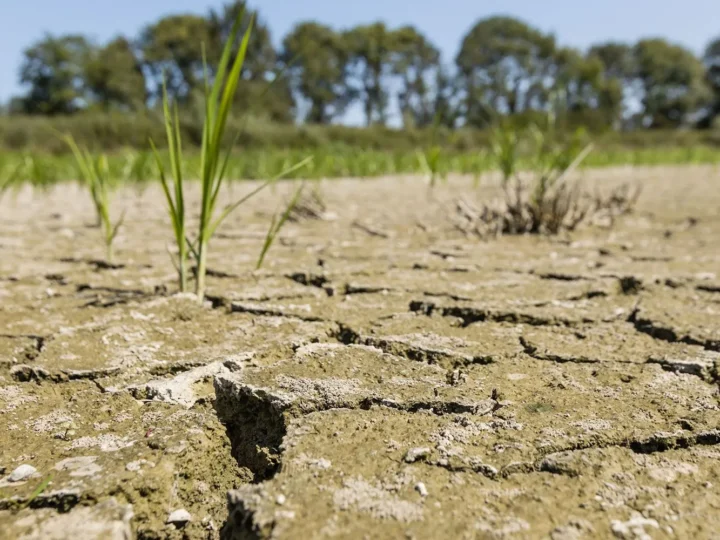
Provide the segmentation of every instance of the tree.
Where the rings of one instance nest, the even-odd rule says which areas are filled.
[[[456,58],[456,63],[464,82],[466,98],[467,120],[470,124],[482,125],[486,119],[488,105],[497,111],[513,114],[535,107],[542,107],[547,99],[548,79],[553,66],[556,44],[553,35],[547,35],[519,20],[508,17],[490,17],[475,24],[462,40],[461,48]]]
[[[348,54],[341,36],[328,26],[312,22],[304,22],[297,25],[284,38],[281,59],[287,67],[294,91],[310,102],[310,108],[305,121],[320,124],[326,124],[342,114],[354,97],[347,83],[347,72]]]
[[[573,118],[584,124],[591,124],[595,127],[617,126],[622,112],[622,86],[617,78],[608,77],[604,64],[598,56],[591,53],[584,55],[572,48],[561,48],[556,52],[555,88],[562,91],[564,98],[564,105]]]
[[[232,106],[238,111],[240,117],[247,115],[257,119],[273,123],[292,123],[295,119],[294,101],[289,83],[286,77],[281,77],[271,84],[267,81],[241,81]]]
[[[627,44],[616,42],[607,42],[592,46],[588,52],[588,56],[598,58],[602,63],[604,72],[607,78],[613,78],[622,81],[628,81],[634,77],[635,71],[635,65],[633,52],[633,48]]]
[[[642,40],[635,45],[634,52],[637,78],[641,85],[643,92],[642,101],[646,120],[654,127],[677,127],[685,122],[689,114],[696,113],[711,102],[711,94],[705,80],[705,71],[702,62],[690,51],[678,45],[670,43],[663,39],[656,38]]]
[[[8,101],[5,107],[4,114],[9,115],[20,115],[26,112],[26,98],[23,96],[12,96]]]
[[[605,78],[599,90],[597,108],[606,125],[611,126],[618,131],[622,126],[622,119],[624,112],[624,89],[621,82],[617,79],[613,78]]]
[[[626,112],[626,102],[642,100],[642,87],[637,78],[637,71],[633,47],[624,43],[616,42],[606,42],[592,46],[589,50],[587,55],[589,59],[597,59],[602,65],[603,84],[600,93],[598,106],[601,112],[606,118],[610,119],[612,124],[618,127],[622,117]]]
[[[431,77],[439,70],[440,55],[439,51],[426,37],[413,27],[405,26],[395,31],[393,37],[392,69],[394,74],[399,77],[402,85],[398,95],[399,107],[406,127],[419,126],[427,126],[433,122],[434,113],[431,98]]]
[[[565,104],[568,109],[588,109],[597,106],[598,92],[602,82],[603,66],[602,62],[593,56],[585,57],[578,51],[572,48],[560,48],[556,54],[556,69],[554,75],[556,89],[561,89],[565,97]]]
[[[83,36],[71,35],[57,37],[47,34],[44,38],[24,51],[24,56],[20,70],[20,80],[22,84],[28,85],[29,89],[23,100],[23,108],[26,113],[52,115],[73,113],[83,106],[85,87],[84,89],[83,68],[92,48]]]
[[[160,96],[162,92],[162,77],[164,73],[169,96],[185,102],[196,88],[202,88],[203,74],[203,44],[207,45],[211,40],[210,26],[207,19],[193,15],[177,15],[165,17],[149,26],[142,32],[139,41],[144,63],[155,80],[154,96]]]
[[[711,121],[720,115],[720,37],[708,44],[703,58],[706,69],[706,80],[713,94],[711,109],[708,118]]]
[[[436,125],[446,127],[451,129],[456,127],[459,120],[462,116],[462,112],[459,101],[460,89],[458,78],[452,74],[447,66],[440,65],[436,71],[433,86],[432,108],[431,109],[433,121]]]
[[[88,90],[93,99],[105,111],[115,108],[137,110],[145,105],[147,94],[145,79],[140,62],[136,56],[129,41],[122,36],[113,40],[103,47],[93,52],[85,67],[85,78]]]
[[[388,79],[392,71],[392,60],[396,45],[393,32],[388,29],[382,21],[373,24],[355,27],[343,34],[349,56],[349,69],[354,82],[353,91],[357,92],[362,100],[367,126],[376,123],[384,125],[387,119],[387,108],[389,100],[389,92],[387,88]]]

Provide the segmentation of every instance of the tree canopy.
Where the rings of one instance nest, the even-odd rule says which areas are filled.
[[[295,26],[283,40],[281,59],[291,78],[293,90],[311,104],[305,118],[309,123],[327,124],[341,115],[354,98],[354,93],[349,89],[347,77],[349,54],[341,35],[328,26],[313,22],[305,22]]]
[[[27,91],[4,107],[4,114],[19,113],[47,115],[74,114],[88,109],[134,111],[153,106],[161,92],[163,78],[169,94],[190,114],[196,109],[207,66],[209,79],[237,13],[244,11],[243,25],[254,25],[237,95],[238,109],[274,122],[302,121],[315,124],[339,122],[350,108],[360,111],[367,125],[386,125],[393,115],[408,129],[436,124],[451,127],[463,124],[482,127],[499,115],[524,117],[543,112],[559,94],[568,112],[582,123],[618,128],[634,114],[641,126],[674,127],[700,122],[708,126],[720,112],[720,36],[709,43],[702,57],[662,38],[641,39],[636,43],[606,42],[594,44],[585,51],[562,45],[555,36],[512,16],[494,16],[476,21],[462,38],[454,63],[445,62],[437,46],[419,29],[409,25],[393,28],[379,21],[339,30],[316,21],[300,21],[281,39],[276,50],[268,24],[257,10],[248,8],[244,0],[234,0],[204,14],[171,14],[148,24],[135,36],[118,36],[100,45],[81,35],[44,36],[24,51],[19,78]]]
[[[28,87],[28,93],[22,98],[24,112],[35,114],[54,115],[71,113],[83,107],[84,89],[84,69],[90,54],[90,46],[85,37],[77,35],[58,36],[46,35],[41,40],[25,50],[20,72],[20,82]]]

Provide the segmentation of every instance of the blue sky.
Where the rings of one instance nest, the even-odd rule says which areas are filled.
[[[413,24],[423,31],[442,51],[446,60],[454,58],[462,35],[481,17],[500,14],[517,16],[545,31],[554,32],[562,44],[584,48],[592,43],[609,39],[633,41],[641,37],[662,36],[700,53],[710,39],[720,35],[720,0],[605,0],[601,2],[586,2],[574,0],[256,0],[250,4],[260,8],[261,14],[270,27],[276,44],[297,21],[312,19],[340,28],[381,20],[392,26]],[[119,34],[134,36],[141,27],[165,14],[185,12],[205,13],[210,7],[222,5],[223,1],[195,0],[4,0],[0,30],[0,102],[20,92],[17,75],[23,49],[45,34],[82,33],[100,42]]]

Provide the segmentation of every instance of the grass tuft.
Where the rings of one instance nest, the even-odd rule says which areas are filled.
[[[584,144],[584,131],[578,130],[567,140],[559,135],[555,128],[555,116],[550,114],[546,126],[531,125],[528,129],[520,130],[501,124],[493,130],[491,157],[501,176],[501,185],[504,195],[502,203],[484,207],[478,210],[465,201],[460,201],[455,205],[462,222],[461,228],[472,231],[482,236],[489,234],[556,234],[563,230],[572,230],[587,216],[588,209],[578,185],[567,181],[567,177],[579,166],[592,150],[592,144]],[[520,169],[526,164],[521,156],[528,156],[529,171],[524,172]]]
[[[445,181],[447,177],[446,172],[443,167],[443,149],[439,146],[435,145],[425,149],[424,151],[418,151],[418,156],[420,167],[423,172],[427,176],[430,188],[434,188],[438,180],[439,179]]]
[[[110,214],[110,195],[111,183],[107,157],[103,154],[95,157],[86,149],[80,149],[71,135],[64,135],[63,137],[73,153],[79,171],[84,184],[88,189],[91,195],[95,209],[98,225],[102,228],[104,241],[106,249],[106,258],[108,263],[113,263],[113,243],[124,221],[125,213],[113,224]]]
[[[180,291],[185,292],[187,288],[187,263],[190,253],[196,259],[197,265],[195,292],[201,302],[204,298],[206,285],[207,261],[210,241],[214,234],[227,217],[243,203],[279,178],[294,172],[307,164],[313,158],[308,158],[295,165],[287,166],[277,175],[265,181],[261,185],[239,200],[227,206],[218,213],[216,209],[221,188],[225,180],[231,155],[231,148],[223,154],[221,147],[251,36],[253,24],[252,18],[247,29],[241,36],[240,31],[243,15],[241,10],[230,32],[214,75],[213,85],[209,83],[208,69],[205,64],[204,119],[200,155],[201,208],[196,238],[192,241],[188,238],[187,231],[185,199],[183,180],[183,164],[182,141],[177,104],[170,108],[166,87],[163,81],[163,108],[170,163],[170,175],[166,174],[165,167],[155,144],[150,141],[160,173],[160,177],[172,223],[178,255],[175,265],[178,272]],[[277,233],[276,230],[270,242],[265,245],[261,254],[260,265]],[[233,45],[239,37],[240,43],[233,60]],[[239,133],[233,144],[238,141]]]
[[[585,131],[579,128],[569,136],[557,128],[557,110],[551,110],[544,125],[532,124],[521,130],[500,122],[493,130],[490,155],[493,165],[500,173],[504,196],[502,201],[477,208],[464,199],[456,202],[456,226],[466,233],[471,233],[479,236],[511,234],[557,234],[563,231],[572,231],[584,221],[613,223],[615,217],[630,212],[640,191],[633,191],[626,185],[615,190],[607,197],[597,194],[593,196],[582,189],[578,181],[570,181],[569,176],[585,162],[593,149],[593,144],[586,141]]]

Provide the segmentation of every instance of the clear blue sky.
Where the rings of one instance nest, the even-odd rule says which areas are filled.
[[[381,20],[392,26],[412,23],[425,33],[442,51],[446,61],[454,58],[462,35],[481,17],[500,14],[517,16],[545,31],[554,32],[562,44],[584,48],[592,43],[609,39],[630,41],[649,36],[662,36],[700,53],[710,39],[720,35],[720,0],[609,0],[590,2],[577,0],[254,0],[251,5],[259,8],[262,16],[269,25],[276,43],[297,21],[313,19],[340,28]],[[165,14],[185,12],[206,13],[210,7],[222,5],[222,1],[200,0],[0,0],[4,5],[0,10],[0,102],[21,91],[17,82],[22,50],[44,34],[81,33],[103,42],[118,34],[134,36],[141,27]]]

